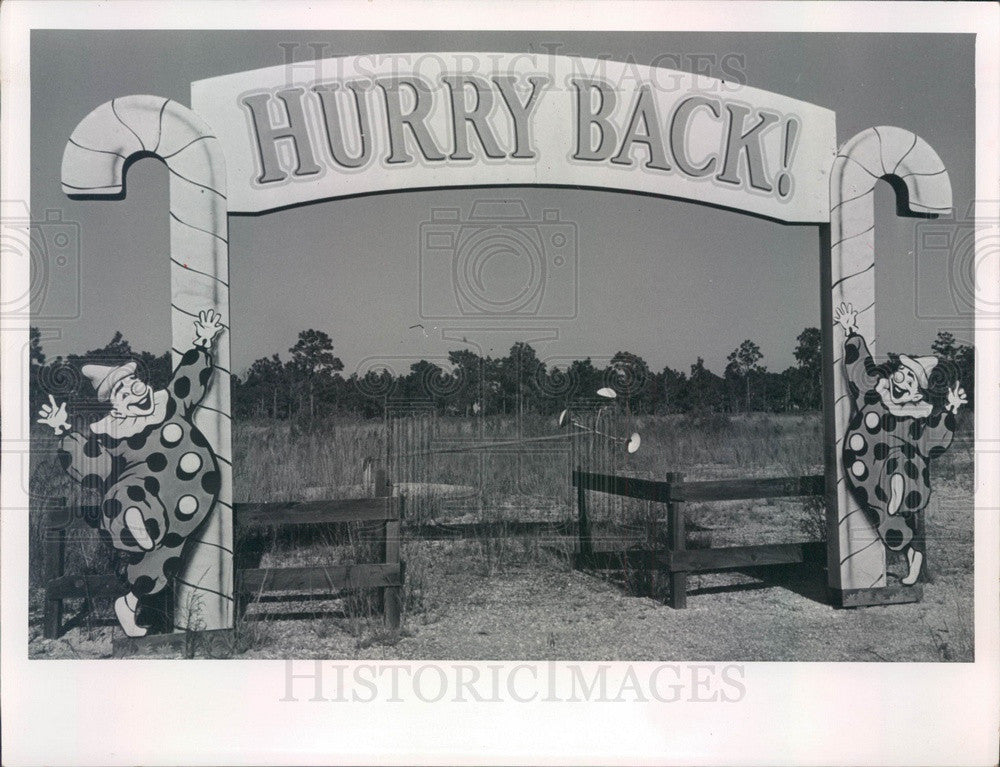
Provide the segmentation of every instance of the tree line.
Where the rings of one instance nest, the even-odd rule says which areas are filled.
[[[610,385],[633,414],[813,411],[822,408],[822,339],[818,328],[806,328],[796,337],[795,364],[778,373],[767,369],[760,346],[748,338],[733,350],[721,375],[709,370],[700,356],[687,372],[666,367],[654,372],[640,355],[620,350],[605,364],[597,364],[589,357],[558,368],[548,367],[529,343],[515,342],[505,357],[481,356],[466,348],[449,352],[447,366],[421,359],[404,372],[376,369],[344,375],[344,362],[334,354],[334,343],[327,333],[312,329],[301,331],[284,360],[279,353],[256,360],[242,376],[232,375],[232,411],[237,418],[311,421],[337,415],[379,418],[389,409],[414,402],[446,415],[469,416],[483,414],[552,415],[576,400],[592,398],[597,389]],[[47,361],[38,329],[32,327],[30,339],[32,413],[52,394],[79,411],[103,412],[80,368],[89,363],[113,365],[135,360],[139,376],[157,388],[165,387],[171,376],[171,355],[134,350],[119,331],[104,347]],[[940,361],[931,377],[930,398],[942,402],[951,383],[960,378],[972,404],[974,396],[974,347],[958,343],[950,332],[940,331],[931,348]],[[889,354],[882,366],[887,373],[899,355]]]

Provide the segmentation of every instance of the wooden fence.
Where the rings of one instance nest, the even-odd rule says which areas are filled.
[[[626,555],[633,564],[669,574],[671,607],[686,608],[687,576],[693,573],[822,560],[825,544],[821,542],[690,548],[687,534],[695,527],[687,524],[685,503],[824,495],[823,475],[782,478],[720,480],[687,482],[681,473],[670,473],[661,481],[587,472],[578,469],[572,473],[572,484],[577,493],[577,520],[526,522],[417,523],[406,530],[411,538],[446,540],[475,537],[541,535],[557,539],[576,538],[577,566],[603,566]],[[405,565],[399,556],[403,497],[395,496],[383,470],[378,471],[372,497],[337,500],[235,504],[234,517],[237,530],[286,528],[291,526],[335,524],[358,521],[379,523],[381,562],[343,565],[278,568],[236,567],[236,594],[242,605],[252,596],[271,592],[333,592],[356,589],[378,589],[386,623],[395,628],[399,626]],[[654,550],[626,552],[593,541],[587,491],[666,504],[666,547]],[[63,601],[71,598],[88,600],[117,597],[124,590],[120,579],[113,575],[72,575],[64,573],[66,544],[65,508],[57,503],[48,513],[51,521],[46,544],[46,598],[44,614],[44,636],[54,639],[63,631]]]
[[[667,545],[664,549],[636,553],[635,564],[661,569],[669,574],[671,606],[679,610],[686,607],[687,577],[691,573],[813,561],[825,551],[825,544],[817,542],[691,549],[687,546],[685,504],[694,501],[703,502],[824,495],[825,479],[822,475],[783,478],[743,479],[686,482],[682,473],[671,473],[660,481],[586,472],[578,469],[572,474],[572,482],[577,491],[579,543],[578,565],[591,566],[607,563],[615,552],[594,544],[587,505],[587,491],[596,492],[666,504],[667,510]]]
[[[274,529],[308,525],[327,525],[361,521],[380,523],[381,562],[280,568],[236,568],[236,595],[240,606],[245,606],[250,596],[277,591],[289,592],[320,591],[331,593],[343,590],[378,589],[386,623],[392,628],[399,628],[405,564],[400,557],[401,498],[393,496],[384,471],[378,471],[373,497],[295,502],[234,504],[234,523],[237,530],[268,528]],[[48,512],[50,525],[47,531],[46,554],[46,589],[44,613],[44,637],[57,638],[63,630],[63,602],[67,599],[85,599],[85,610],[93,599],[113,599],[125,592],[121,579],[114,575],[74,575],[65,573],[66,527],[67,515],[64,502]]]

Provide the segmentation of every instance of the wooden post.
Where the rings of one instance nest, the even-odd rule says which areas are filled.
[[[578,568],[581,566],[582,562],[589,560],[592,556],[593,552],[591,532],[586,506],[586,490],[577,478],[578,531],[579,545],[579,555],[576,563]],[[578,474],[580,470],[578,467]]]
[[[659,536],[658,503],[655,507],[651,500],[644,500],[644,533],[646,553],[646,566],[648,570],[648,588],[650,597],[655,598],[660,584],[657,544]]]
[[[402,477],[393,465],[394,439],[395,440],[393,419],[390,416],[388,404],[388,394],[386,394],[383,403],[383,412],[385,428],[385,465],[388,477],[395,477],[397,481],[401,481]]]
[[[387,564],[400,564],[400,541],[401,525],[397,505],[392,504],[390,499],[391,508],[396,512],[393,518],[386,520],[383,526],[382,545],[383,562]],[[381,599],[385,620],[389,627],[397,630],[400,624],[401,604],[401,586],[390,586],[381,588]],[[380,497],[386,497],[391,499],[392,489],[384,469],[377,471],[375,486],[375,496]]]
[[[686,549],[684,500],[675,499],[675,488],[678,492],[677,495],[683,498],[683,473],[670,474],[671,491],[671,499],[668,504],[668,543],[671,553],[682,552]],[[670,604],[675,609],[686,609],[687,571],[672,571],[670,575]]]
[[[45,562],[46,584],[64,575],[66,534],[64,526],[56,527],[51,526],[53,511],[48,511],[46,521],[46,533]],[[61,598],[51,599],[46,595],[44,610],[44,621],[43,634],[46,639],[53,639],[58,638],[62,625],[63,602]],[[65,508],[66,498],[56,500],[56,507],[63,509],[61,516],[64,523],[66,519]]]

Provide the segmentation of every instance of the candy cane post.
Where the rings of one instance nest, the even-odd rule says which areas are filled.
[[[125,174],[129,163],[147,156],[159,158],[169,171],[172,352],[175,367],[192,341],[192,323],[204,309],[221,314],[224,330],[215,345],[214,372],[208,389],[194,416],[194,423],[209,442],[218,460],[221,479],[216,506],[197,533],[185,556],[186,561],[175,585],[175,629],[209,630],[229,628],[233,625],[232,498],[232,453],[231,449],[228,234],[225,158],[219,143],[207,125],[189,109],[171,100],[146,94],[117,98],[98,107],[80,122],[66,144],[62,166],[62,188],[70,197],[120,199],[125,195]]]
[[[829,584],[841,605],[859,605],[919,599],[918,590],[902,590],[896,595],[887,594],[885,549],[879,543],[877,531],[848,489],[841,451],[851,412],[848,383],[842,362],[842,340],[833,333],[833,308],[847,302],[857,310],[858,333],[870,340],[869,349],[874,355],[875,323],[874,190],[879,179],[888,179],[913,214],[942,214],[950,212],[952,201],[950,180],[942,160],[925,141],[907,130],[882,125],[860,132],[843,145],[835,158],[831,178],[830,258],[824,269],[823,331],[824,335],[824,407],[827,435],[836,435],[826,440]]]

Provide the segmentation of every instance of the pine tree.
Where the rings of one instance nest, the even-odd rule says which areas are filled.
[[[748,339],[727,356],[726,376],[743,380],[745,387],[745,408],[748,413],[751,409],[751,375],[765,372],[766,368],[758,364],[763,357],[758,345]]]
[[[300,332],[297,343],[289,349],[293,357],[289,363],[295,385],[299,385],[303,387],[307,396],[309,405],[309,420],[314,421],[316,413],[315,404],[317,391],[323,390],[333,382],[333,374],[344,369],[344,363],[333,354],[333,342],[325,332],[309,329]]]
[[[806,409],[817,409],[821,408],[822,390],[822,337],[819,328],[810,327],[804,329],[797,338],[798,344],[794,352],[800,374],[801,381],[797,398]],[[791,381],[787,384],[791,388]]]

